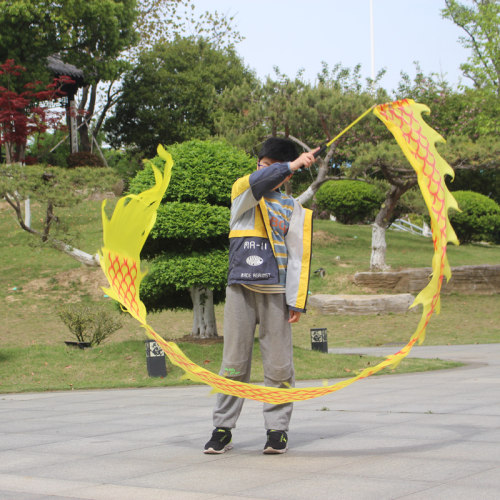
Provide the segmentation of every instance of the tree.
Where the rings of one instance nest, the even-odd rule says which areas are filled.
[[[413,187],[417,185],[417,176],[396,143],[390,139],[375,145],[368,144],[361,148],[353,166],[353,172],[358,175],[362,173],[369,178],[385,178],[389,184],[384,201],[381,206],[372,225],[372,250],[370,260],[370,270],[387,270],[385,256],[387,246],[385,236],[386,230],[393,221],[397,205],[403,195]]]
[[[64,227],[63,220],[56,214],[57,208],[74,206],[94,191],[107,190],[117,181],[116,175],[110,168],[93,168],[81,167],[73,169],[65,169],[57,167],[46,167],[38,165],[21,168],[17,165],[2,165],[0,169],[0,198],[4,198],[8,204],[13,209],[19,227],[37,238],[42,244],[51,246],[67,254],[82,263],[89,266],[99,266],[98,255],[89,254],[76,248],[67,231]],[[25,225],[21,202],[28,197],[44,206],[45,216],[41,221],[34,221],[33,227]],[[61,235],[57,238],[52,237],[52,232],[61,227]]]
[[[378,74],[376,82],[368,81],[364,88],[362,84],[359,65],[352,71],[337,64],[331,71],[325,63],[315,85],[304,82],[300,72],[294,80],[282,74],[275,68],[275,78],[268,77],[265,83],[246,84],[225,91],[220,97],[216,123],[218,133],[234,144],[244,147],[248,151],[257,152],[260,144],[266,137],[279,134],[288,137],[305,150],[311,150],[321,143],[334,137],[374,103],[388,101],[387,95],[382,89],[374,90],[383,73]],[[345,177],[344,167],[354,161],[356,145],[360,142],[376,142],[385,131],[383,125],[374,122],[372,127],[355,127],[331,146],[310,171],[311,178],[304,192],[296,198],[303,204],[309,201],[324,182]]]
[[[62,2],[54,2],[47,0],[2,0],[0,12],[0,61],[12,59],[26,67],[29,80],[42,80],[47,82],[50,76],[45,65],[47,57],[58,53],[64,61],[73,63],[85,72],[85,84],[78,104],[79,130],[82,150],[89,150],[93,140],[97,138],[107,114],[113,107],[121,92],[120,81],[124,72],[130,68],[129,62],[136,62],[138,51],[151,47],[156,43],[174,39],[178,34],[209,38],[217,47],[229,47],[240,40],[240,36],[231,26],[232,18],[207,11],[198,16],[194,14],[194,4],[189,0],[66,0]],[[89,135],[89,125],[96,115],[91,139]]]
[[[124,77],[122,93],[116,105],[113,116],[107,122],[105,127],[110,141],[115,146],[124,144],[133,145],[146,152],[152,152],[158,143],[170,144],[196,138],[205,139],[214,134],[214,112],[216,96],[229,87],[241,84],[252,77],[232,48],[218,49],[204,39],[178,38],[174,41],[163,43],[140,55],[138,64]]]
[[[137,16],[136,0],[67,0],[63,2],[53,2],[46,0],[5,0],[0,11],[0,60],[15,58],[16,62],[25,66],[29,77],[47,81],[50,77],[46,65],[46,57],[58,53],[64,59],[84,70],[86,82],[79,105],[80,115],[80,135],[84,149],[90,149],[90,142],[88,134],[88,123],[94,114],[98,82],[112,80],[123,69],[124,63],[119,57],[121,52],[132,45],[138,38],[132,26]]]
[[[447,161],[456,170],[474,170],[475,177],[491,171],[498,163],[498,139],[488,139],[489,149],[485,147],[479,133],[479,119],[483,109],[471,103],[470,92],[459,93],[451,88],[447,83],[434,74],[424,75],[417,63],[413,82],[407,74],[403,74],[395,98],[400,99],[410,96],[419,103],[427,104],[432,111],[425,119],[430,126],[449,139],[450,146],[440,146],[440,150]],[[372,249],[369,267],[373,270],[384,270],[388,268],[385,261],[386,243],[385,236],[386,230],[398,215],[397,206],[403,196],[417,185],[417,177],[412,167],[405,158],[391,136],[386,131],[386,137],[375,145],[367,143],[360,146],[350,174],[385,179],[389,184],[385,199],[372,226]],[[488,180],[489,175],[482,176]]]
[[[359,77],[359,66],[352,70],[336,65],[331,72],[325,64],[314,85],[302,81],[299,75],[294,81],[276,71],[276,78],[252,87],[248,85],[230,89],[221,96],[217,122],[219,133],[248,150],[257,150],[259,142],[266,136],[281,133],[288,136],[307,151],[318,144],[333,137],[373,104],[393,100],[382,90],[376,88],[376,82],[368,82],[364,88]],[[324,182],[343,178],[360,179],[370,182],[387,181],[386,196],[373,226],[371,268],[385,269],[385,231],[397,214],[397,206],[403,196],[417,184],[416,175],[385,126],[374,118],[368,117],[332,145],[310,173],[301,176],[308,181],[293,180],[301,190],[296,199],[302,203],[308,202]],[[469,93],[459,93],[435,75],[424,75],[417,63],[417,72],[413,80],[404,73],[395,98],[412,98],[429,106],[433,113],[426,119],[431,126],[444,135],[459,133],[468,138],[470,155],[480,150],[471,143],[479,137],[478,119],[483,109],[475,99],[472,106]],[[490,154],[475,159],[475,168],[487,168],[492,162]]]
[[[142,255],[149,259],[150,269],[141,286],[141,297],[149,311],[181,307],[194,309],[192,335],[199,337],[218,336],[215,320],[214,303],[224,300],[228,265],[228,236],[231,186],[237,178],[254,170],[254,161],[241,150],[222,142],[192,140],[168,148],[174,160],[171,181],[160,206],[156,223],[144,247]],[[132,181],[130,187],[131,193],[138,193],[154,185],[152,169],[144,169]],[[164,162],[157,157],[153,162],[161,170]]]
[[[194,3],[189,0],[138,0],[139,15],[136,21],[135,28],[140,35],[139,43],[131,50],[136,56],[141,52],[150,50],[156,45],[172,41],[177,37],[187,37],[202,38],[208,41],[216,48],[231,48],[243,38],[231,25],[235,17],[228,17],[217,12],[206,11],[199,15],[196,12]]]
[[[383,73],[379,74],[374,82],[368,80],[364,87],[361,81],[360,65],[351,70],[337,64],[331,71],[325,63],[315,85],[302,81],[300,73],[294,81],[276,71],[276,80],[268,78],[265,84],[254,88],[251,93],[244,87],[228,90],[221,96],[218,120],[219,133],[248,148],[255,148],[257,140],[269,135],[283,134],[293,140],[302,148],[309,151],[319,144],[334,137],[374,104],[389,101],[387,94],[376,86]],[[363,167],[352,168],[359,154],[360,147],[374,147],[383,140],[392,140],[383,124],[373,118],[369,126],[356,126],[333,144],[310,170],[308,183],[301,182],[302,193],[295,198],[301,203],[307,203],[325,182],[347,178],[356,179],[360,173],[366,181],[367,173]],[[385,266],[385,227],[378,231],[374,231],[374,239]],[[412,186],[403,184],[404,188],[399,187],[389,194],[391,203],[395,203],[405,191]],[[382,218],[390,217],[393,211],[392,204],[389,212],[381,214]]]
[[[56,9],[53,2],[46,0],[4,0],[1,5],[0,12],[0,61],[11,59],[28,69],[25,75],[26,80],[19,79],[18,86],[12,90],[21,91],[23,85],[29,81],[43,80],[47,83],[49,77],[46,66],[46,57],[59,51],[61,44],[58,34],[62,31],[60,9]]]
[[[25,154],[27,140],[32,134],[45,132],[51,123],[48,114],[47,109],[40,105],[41,102],[51,100],[60,95],[59,87],[65,79],[55,79],[53,83],[41,87],[41,82],[30,82],[25,84],[22,92],[16,92],[17,82],[26,69],[9,59],[4,63],[0,65],[0,83],[6,86],[0,85],[0,147],[5,146],[6,163],[9,164],[16,161],[23,163]],[[57,116],[51,118],[57,121]]]
[[[465,5],[456,0],[445,0],[446,7],[442,11],[443,17],[452,21],[465,32],[466,36],[459,38],[462,45],[472,51],[467,63],[462,64],[461,68],[466,76],[471,79],[477,88],[492,87],[500,97],[500,5],[498,0],[472,0],[472,6]]]
[[[138,40],[138,36],[134,29],[134,24],[138,15],[136,0],[71,0],[64,3],[63,11],[68,27],[68,40],[61,53],[84,72],[86,84],[83,88],[80,100],[78,104],[78,127],[82,151],[90,151],[92,139],[89,135],[89,124],[95,114],[98,89],[101,82],[108,82],[118,78],[129,65],[122,55],[125,50],[133,46]],[[92,133],[96,138],[99,127]],[[98,124],[103,120],[99,117]]]
[[[446,144],[439,149],[455,171],[455,179],[448,184],[450,191],[469,190],[485,195],[500,203],[500,141],[497,136],[492,134],[481,136],[475,141],[471,141],[468,137],[460,136],[450,136]]]
[[[207,11],[200,14],[196,13],[195,6],[191,0],[137,0],[137,16],[135,20],[133,30],[138,36],[137,42],[124,51],[121,59],[128,62],[117,65],[116,70],[105,86],[97,87],[97,100],[101,102],[97,118],[93,127],[93,135],[96,139],[105,122],[106,117],[120,99],[122,94],[122,79],[125,72],[136,66],[142,53],[150,51],[156,46],[171,42],[180,37],[191,37],[196,40],[203,39],[208,41],[217,49],[230,49],[243,38],[232,26],[233,18],[219,13]]]
[[[456,0],[445,0],[446,7],[442,11],[443,17],[452,21],[465,32],[465,36],[461,37],[460,41],[465,48],[470,49],[471,53],[467,62],[461,65],[464,75],[472,81],[476,90],[474,97],[483,104],[483,112],[480,117],[480,128],[482,133],[498,133],[500,128],[500,3],[496,0],[472,0],[472,5],[466,5]]]

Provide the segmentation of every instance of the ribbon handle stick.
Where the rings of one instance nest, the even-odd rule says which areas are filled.
[[[314,153],[314,157],[316,158],[321,154],[325,152],[327,148],[341,137],[345,133],[363,118],[375,108],[377,104],[375,104],[364,112],[350,124],[345,128],[331,140],[327,142],[326,141],[320,145],[320,149]]]

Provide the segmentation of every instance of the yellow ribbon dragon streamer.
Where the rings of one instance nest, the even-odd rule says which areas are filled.
[[[129,195],[119,200],[110,219],[106,215],[104,202],[102,208],[103,230],[103,246],[100,256],[101,266],[111,287],[104,290],[108,295],[119,302],[145,329],[147,335],[159,344],[172,363],[183,369],[191,380],[211,385],[213,391],[275,404],[311,399],[331,393],[378,372],[387,367],[394,367],[407,355],[416,342],[423,342],[427,325],[433,312],[439,313],[440,303],[440,294],[443,278],[450,279],[451,273],[446,254],[447,242],[459,243],[447,216],[448,208],[458,208],[444,181],[444,175],[453,176],[453,171],[435,149],[435,142],[444,142],[443,138],[423,121],[421,114],[431,112],[428,108],[409,99],[376,106],[374,112],[390,130],[417,174],[419,185],[430,214],[434,248],[432,264],[433,273],[430,282],[418,295],[412,306],[422,304],[423,310],[420,322],[407,345],[375,366],[364,369],[354,377],[321,387],[293,388],[274,388],[234,381],[213,373],[191,361],[174,342],[164,340],[147,322],[146,309],[139,296],[140,283],[145,274],[140,270],[140,252],[155,222],[157,210],[170,179],[173,162],[171,157],[162,146],[158,146],[158,154],[166,162],[163,174],[152,165],[155,177],[155,184],[152,188],[137,195]]]

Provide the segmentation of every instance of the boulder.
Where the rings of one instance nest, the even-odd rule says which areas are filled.
[[[398,271],[372,272],[359,272],[354,275],[354,283],[359,286],[375,290],[388,290],[401,293],[419,293],[428,283],[433,269],[429,268],[419,268],[405,269]],[[451,268],[452,276],[449,283],[443,282],[442,294],[456,292],[468,294],[493,294],[500,293],[500,265],[476,265],[474,266],[457,266]]]
[[[317,309],[324,314],[337,314],[360,315],[398,313],[406,313],[415,298],[407,292],[402,294],[384,295],[339,295],[317,294],[311,296],[308,301],[308,306]],[[413,308],[409,311],[417,311],[419,308]]]

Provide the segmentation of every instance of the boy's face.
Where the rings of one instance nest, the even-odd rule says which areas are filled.
[[[257,170],[260,170],[268,167],[275,163],[279,163],[279,161],[267,157],[263,157],[258,161],[257,166]],[[291,173],[287,178],[275,187],[274,190],[278,189],[286,182],[291,179],[292,175]]]
[[[257,170],[259,170],[263,168],[265,168],[275,163],[278,163],[278,161],[267,157],[264,157],[260,159],[257,164]]]

